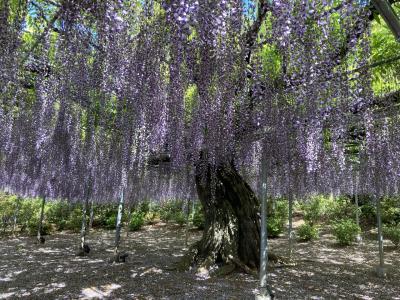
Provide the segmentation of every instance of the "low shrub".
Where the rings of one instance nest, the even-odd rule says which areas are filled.
[[[363,204],[360,208],[361,213],[360,215],[360,219],[363,223],[370,224],[375,224],[376,222],[376,206],[371,203],[365,203],[367,204]]]
[[[65,201],[55,201],[47,203],[47,210],[46,215],[50,223],[55,223],[59,220],[68,218],[70,212],[71,206],[72,205]]]
[[[400,246],[400,225],[393,226],[393,225],[391,226],[384,226],[383,229],[383,235],[393,243],[396,247]]]
[[[141,212],[136,211],[131,214],[131,218],[129,224],[129,231],[137,231],[141,229],[144,224],[145,220],[144,221],[144,216],[142,212]]]
[[[269,238],[275,238],[279,236],[283,231],[284,229],[284,225],[285,225],[279,217],[271,216],[269,217],[267,217],[267,234]]]
[[[297,231],[297,235],[300,240],[303,241],[309,241],[314,240],[319,238],[319,230],[317,226],[306,222],[305,224],[300,225]]]
[[[330,200],[326,203],[325,208],[325,215],[331,223],[333,223],[346,219],[355,219],[357,208],[351,201],[352,200],[347,197],[338,197],[335,199]]]
[[[193,226],[197,227],[199,230],[203,230],[205,226],[205,220],[203,210],[201,203],[196,203],[195,206],[192,220]]]
[[[186,217],[185,213],[182,212],[184,211],[178,211],[174,213],[172,217],[172,220],[176,222],[178,225],[183,226],[183,225],[187,223],[186,222],[187,217]]]
[[[286,224],[288,220],[288,204],[287,200],[283,199],[278,199],[274,201],[269,201],[267,205],[267,233],[269,238],[275,238],[279,236],[284,230]]]
[[[109,216],[105,219],[104,227],[105,229],[112,230],[116,228],[117,212],[115,212],[115,213]]]
[[[161,205],[159,209],[160,219],[165,222],[174,221],[175,221],[174,218],[176,218],[178,213],[183,211],[183,201],[179,200],[172,200],[166,202]]]
[[[77,233],[78,232],[80,232],[82,225],[82,208],[80,205],[76,205],[70,213],[67,219],[63,225],[62,223],[63,229],[70,230]]]
[[[39,220],[35,218],[33,218],[28,222],[24,228],[27,232],[29,235],[33,236],[37,235],[38,230]],[[48,222],[44,221],[43,220],[41,231],[41,235],[46,235],[50,234],[51,230],[51,226]]]
[[[400,203],[399,198],[395,198],[393,197],[391,198],[385,198],[381,200],[381,210],[382,222],[385,224],[394,225],[400,224]]]
[[[356,224],[353,220],[349,219],[348,219],[337,222],[333,226],[333,233],[337,241],[340,245],[350,245],[356,238],[361,232],[361,230],[360,226]]]
[[[117,212],[117,206],[114,204],[98,204],[94,206],[94,215],[93,222],[92,226],[95,228],[98,227],[110,229],[114,229],[115,227],[116,218]]]
[[[304,215],[304,220],[310,225],[312,225],[318,223],[322,219],[326,212],[326,210],[328,199],[321,195],[317,195],[319,196],[314,196],[306,202],[300,203],[300,208],[302,211]]]

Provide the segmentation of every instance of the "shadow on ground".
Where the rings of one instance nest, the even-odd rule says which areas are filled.
[[[75,253],[79,242],[79,235],[64,233],[48,236],[44,245],[35,244],[34,239],[25,237],[0,240],[0,299],[34,298],[47,299],[253,299],[257,284],[257,278],[242,273],[234,273],[222,278],[210,278],[198,276],[193,272],[180,272],[172,270],[173,264],[179,260],[185,252],[184,246],[185,232],[183,228],[168,226],[147,226],[144,230],[132,233],[127,237],[123,234],[122,249],[129,253],[128,262],[121,264],[111,264],[107,262],[112,255],[114,233],[110,231],[98,231],[90,233],[89,240],[92,251],[88,257],[76,257]],[[400,299],[400,270],[399,251],[387,243],[385,258],[389,275],[383,279],[377,278],[373,272],[374,266],[378,263],[376,242],[367,239],[363,244],[345,248],[337,246],[329,234],[325,234],[318,242],[297,244],[295,249],[296,267],[270,268],[269,279],[278,299]],[[287,252],[287,241],[284,237],[269,241],[273,251],[280,254]],[[192,243],[200,238],[201,232],[192,231],[189,239]]]

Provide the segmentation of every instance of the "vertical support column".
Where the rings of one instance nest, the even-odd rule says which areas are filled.
[[[359,176],[358,172],[357,172],[355,180],[355,187],[354,194],[355,198],[356,214],[356,222],[357,226],[360,226],[359,215],[359,207],[358,196],[359,190],[358,192],[359,186]],[[361,234],[357,234],[357,235],[356,239],[358,243],[362,242],[362,239]]]
[[[190,204],[191,200],[190,199],[187,201],[186,210],[186,220],[185,237],[185,248],[189,247],[188,246],[189,231],[190,223]]]
[[[289,205],[289,210],[288,214],[289,222],[288,234],[289,242],[289,261],[292,261],[293,259],[293,242],[294,238],[293,233],[293,219],[292,221],[293,215],[293,195],[291,191],[291,188],[289,187],[288,199]]]
[[[84,255],[89,253],[89,248],[86,244],[87,223],[87,212],[89,204],[89,190],[87,190],[84,204],[82,208],[82,214],[81,233],[81,238],[80,249],[78,253],[78,255],[80,255],[84,256]]]
[[[114,250],[114,254],[116,258],[116,260],[118,260],[119,254],[120,236],[122,224],[122,217],[124,206],[124,189],[125,188],[121,187],[120,198],[116,223],[115,241]]]
[[[267,275],[268,253],[267,228],[266,202],[267,190],[267,180],[266,159],[263,153],[261,164],[261,186],[260,191],[261,211],[260,216],[261,214],[260,251],[260,255],[259,278],[259,289],[260,293],[256,295],[255,300],[267,300],[271,299],[271,297],[267,283]]]
[[[90,209],[89,220],[89,224],[88,229],[91,230],[93,226],[94,212],[94,203],[93,199],[91,199],[90,204]]]
[[[378,234],[378,238],[379,258],[379,264],[377,268],[377,273],[378,277],[385,277],[386,275],[386,271],[384,267],[384,263],[383,242],[382,228],[381,213],[381,207],[380,198],[379,196],[375,196],[376,205],[377,209],[377,218]]]
[[[40,217],[38,227],[37,238],[38,242],[43,243],[44,243],[44,238],[42,236],[43,219],[44,217],[44,210],[46,198],[43,195],[41,205]]]
[[[21,199],[18,195],[18,198],[16,200],[16,205],[14,213],[13,222],[13,235],[15,235],[16,230],[17,222],[20,206]]]

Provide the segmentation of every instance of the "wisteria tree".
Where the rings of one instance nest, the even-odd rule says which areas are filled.
[[[9,1],[1,3],[0,28],[0,86],[1,90],[0,123],[0,180],[2,188],[21,194],[75,200],[111,201],[124,193],[129,198],[139,190],[147,190],[155,199],[186,194],[194,183],[206,217],[203,239],[190,250],[189,262],[208,267],[217,262],[232,263],[246,269],[258,267],[260,233],[258,192],[264,185],[270,197],[286,195],[301,197],[314,193],[351,194],[355,173],[361,178],[358,190],[378,196],[397,193],[400,172],[398,114],[389,114],[400,96],[398,74],[392,70],[385,79],[388,85],[372,86],[373,68],[382,64],[371,61],[370,24],[378,16],[376,11],[355,1],[300,0],[280,1],[205,0],[57,1]],[[166,175],[171,177],[168,188],[158,179]]]

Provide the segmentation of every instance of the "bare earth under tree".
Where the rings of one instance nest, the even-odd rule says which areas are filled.
[[[176,271],[173,267],[185,253],[183,249],[185,236],[184,229],[170,226],[146,226],[143,231],[132,233],[120,246],[130,254],[128,262],[124,264],[109,264],[108,259],[113,250],[113,232],[97,231],[91,234],[88,240],[95,250],[87,258],[76,257],[74,251],[79,239],[75,234],[63,233],[47,237],[45,246],[31,243],[33,238],[24,237],[0,241],[0,298],[5,299],[25,298],[30,299],[38,297],[50,299],[90,299],[95,298],[132,299],[254,299],[254,290],[257,285],[257,278],[237,271],[222,277],[214,276],[209,278],[204,274]],[[389,270],[387,278],[379,280],[371,270],[378,263],[376,241],[367,239],[363,245],[345,248],[338,247],[333,241],[332,235],[324,234],[319,241],[311,243],[298,243],[295,247],[295,257],[298,264],[294,267],[270,267],[269,279],[278,299],[400,299],[400,264],[397,251],[387,243],[385,248],[386,260]],[[285,254],[287,247],[287,240],[283,238],[270,240],[272,251]],[[201,232],[193,231],[190,237],[191,244],[201,238]]]

